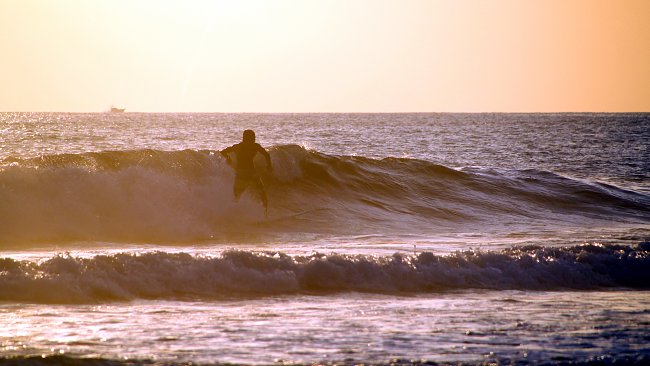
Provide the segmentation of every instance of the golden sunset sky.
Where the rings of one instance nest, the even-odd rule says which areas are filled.
[[[650,0],[508,0],[480,1],[458,0],[339,0],[254,1],[88,0],[0,0],[0,111],[45,111],[104,112],[112,103],[132,111],[157,112],[461,112],[650,111]]]

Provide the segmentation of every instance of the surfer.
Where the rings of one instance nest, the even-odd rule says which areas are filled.
[[[232,161],[229,154],[234,153],[236,157],[235,176],[233,191],[235,201],[238,201],[241,195],[248,186],[253,186],[259,194],[266,213],[268,212],[268,199],[262,181],[255,171],[253,159],[257,153],[261,153],[265,157],[267,164],[267,169],[272,172],[272,166],[269,153],[259,144],[255,142],[255,134],[253,130],[248,129],[243,132],[242,142],[238,143],[220,151],[221,155],[225,158],[227,163],[232,166]]]

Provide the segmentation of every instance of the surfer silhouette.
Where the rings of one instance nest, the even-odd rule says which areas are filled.
[[[250,186],[256,189],[259,195],[267,215],[268,211],[268,199],[262,182],[255,170],[253,159],[258,152],[265,157],[267,164],[267,169],[272,172],[272,166],[269,153],[259,144],[255,142],[255,134],[253,130],[248,129],[243,132],[242,142],[226,148],[219,152],[225,158],[227,163],[235,168],[235,180],[233,186],[234,201],[238,201],[242,193]],[[234,152],[236,159],[236,166],[232,165],[230,154]]]

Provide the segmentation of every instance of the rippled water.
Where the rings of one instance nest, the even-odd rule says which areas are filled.
[[[5,354],[46,353],[114,358],[151,359],[161,361],[223,362],[261,364],[283,361],[303,363],[352,360],[370,362],[385,362],[394,358],[468,362],[495,361],[585,360],[597,355],[635,356],[649,352],[647,330],[650,325],[650,298],[643,292],[574,292],[465,291],[442,294],[400,297],[365,294],[326,296],[275,297],[267,299],[208,302],[140,301],[124,304],[62,306],[8,305],[2,307],[0,318],[5,327],[1,333]]]

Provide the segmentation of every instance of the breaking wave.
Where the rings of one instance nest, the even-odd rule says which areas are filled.
[[[415,255],[396,254],[385,257],[317,253],[307,256],[291,256],[278,252],[226,251],[215,257],[192,255],[185,253],[152,252],[139,254],[127,253],[81,258],[60,254],[39,263],[31,261],[6,258],[0,259],[0,301],[47,303],[87,303],[141,299],[216,299],[237,296],[253,297],[288,294],[323,294],[352,291],[392,294],[425,293],[463,289],[522,290],[584,290],[608,288],[627,288],[650,289],[650,241],[633,246],[590,244],[559,248],[533,246],[517,247],[494,252],[464,251],[441,257],[428,251]]]
[[[505,170],[470,168],[457,170],[423,160],[400,158],[375,159],[352,156],[331,156],[294,145],[272,147],[273,175],[260,169],[270,200],[270,218],[264,221],[261,207],[250,192],[240,203],[233,203],[231,189],[234,174],[217,152],[204,150],[166,151],[150,150],[94,152],[45,156],[31,159],[6,158],[0,165],[0,244],[47,243],[75,241],[154,242],[186,243],[240,233],[278,231],[324,232],[338,234],[373,232],[429,232],[437,227],[493,222],[539,220],[553,222],[582,222],[593,218],[625,222],[650,222],[650,195],[609,185],[572,179],[547,171],[531,170]],[[263,168],[263,158],[256,163]]]

